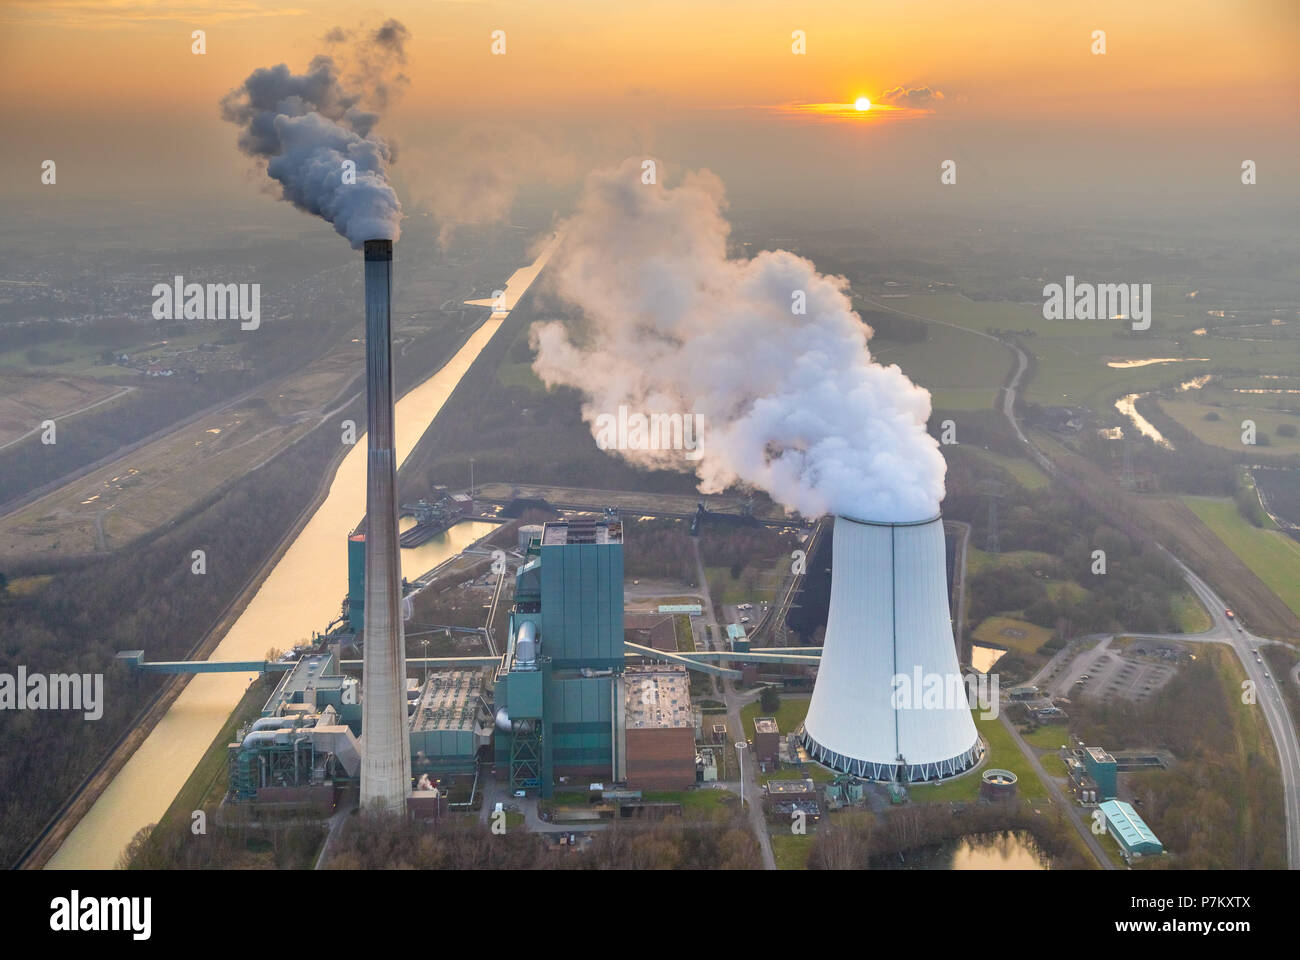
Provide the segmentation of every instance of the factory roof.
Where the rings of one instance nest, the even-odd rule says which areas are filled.
[[[1097,763],[1116,763],[1115,758],[1107,752],[1104,748],[1096,747],[1087,747],[1086,751],[1093,761]]]
[[[624,676],[626,691],[626,725],[628,729],[679,728],[694,726],[689,693],[689,684],[684,667],[675,665],[633,665],[627,667]]]
[[[335,689],[347,679],[334,673],[335,667],[332,655],[327,652],[303,656],[282,678],[263,709],[263,715],[267,716],[279,714],[283,708],[291,704],[315,705],[315,691],[319,688]]]
[[[1133,848],[1141,844],[1149,844],[1160,845],[1157,837],[1128,803],[1116,800],[1108,800],[1098,805],[1106,818],[1120,836],[1125,846]]]
[[[411,731],[416,732],[435,730],[474,730],[479,707],[478,699],[483,690],[485,675],[483,669],[456,669],[432,672],[426,685],[421,690],[416,710],[411,719]]]
[[[542,537],[542,546],[552,546],[576,544],[622,544],[622,528],[621,521],[614,519],[570,519],[548,522],[543,526]]]

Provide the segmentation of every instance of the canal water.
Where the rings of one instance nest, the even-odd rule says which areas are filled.
[[[158,821],[185,782],[255,676],[250,674],[197,674],[47,864],[49,869],[110,869],[139,828]],[[270,648],[288,649],[337,617],[347,586],[346,538],[365,513],[366,443],[361,437],[336,471],[327,497],[279,561],[211,656],[215,660],[261,659]],[[400,465],[444,406],[452,391],[509,314],[493,313],[443,368],[407,394],[396,405],[395,444]],[[463,521],[415,550],[402,550],[403,576],[414,579],[494,529],[494,524]],[[533,264],[516,272],[507,283],[506,306],[512,308],[541,270],[557,244],[553,240]]]

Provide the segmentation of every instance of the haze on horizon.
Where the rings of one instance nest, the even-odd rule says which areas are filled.
[[[724,180],[735,211],[833,226],[859,223],[885,210],[920,215],[1026,213],[1067,229],[1070,217],[1103,206],[1130,216],[1185,214],[1190,200],[1207,209],[1294,210],[1299,193],[1300,9],[1286,2],[1101,2],[1078,8],[1017,0],[988,4],[879,3],[867,17],[851,2],[828,2],[797,10],[775,3],[752,3],[741,17],[733,4],[664,2],[629,10],[568,1],[544,5],[394,1],[359,13],[349,3],[302,0],[285,8],[260,0],[124,2],[107,9],[85,0],[8,0],[0,5],[0,118],[9,134],[0,161],[0,198],[16,212],[74,228],[133,213],[168,226],[240,225],[292,229],[294,213],[267,203],[215,105],[256,67],[282,61],[301,71],[332,27],[354,28],[394,16],[409,27],[408,90],[384,118],[382,132],[400,147],[393,178],[408,211],[476,221],[506,220],[516,196],[540,191],[567,203],[588,171],[639,154],[662,156],[673,172],[706,167]],[[882,111],[844,120],[788,108],[793,104],[850,103],[859,96],[900,105],[909,122],[890,122]],[[959,166],[959,189],[939,192],[939,164],[949,158]],[[1257,163],[1260,182],[1244,196],[1238,174],[1243,158]],[[58,187],[40,185],[40,163],[58,162]],[[190,53],[193,29],[206,30],[206,55]],[[506,55],[491,55],[492,30],[506,31]],[[1094,29],[1106,30],[1107,54],[1090,53]],[[806,54],[792,54],[793,30],[805,31]]]

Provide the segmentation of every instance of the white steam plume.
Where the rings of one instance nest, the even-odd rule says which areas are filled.
[[[364,108],[367,101],[382,107],[391,91],[379,64],[399,65],[404,62],[403,45],[408,31],[397,21],[389,20],[356,46],[368,95],[343,90],[335,60],[326,55],[315,56],[304,75],[293,74],[285,64],[258,69],[221,101],[223,118],[240,126],[239,146],[246,154],[267,160],[267,174],[281,185],[283,199],[327,221],[357,249],[368,239],[399,239],[402,206],[387,178],[388,165],[394,158],[392,146],[372,131],[380,116]],[[355,163],[355,183],[344,182],[345,160]],[[326,39],[337,42],[337,30]]]
[[[601,414],[617,416],[621,404],[633,412],[702,415],[705,431],[699,460],[686,460],[681,450],[619,450],[628,461],[649,468],[695,469],[702,492],[720,492],[738,481],[766,490],[774,500],[811,518],[831,511],[869,520],[912,521],[935,516],[944,494],[945,461],[926,429],[931,397],[894,366],[875,364],[866,345],[871,332],[851,309],[844,278],[821,276],[810,261],[785,251],[764,252],[749,260],[728,259],[722,183],[708,171],[687,174],[678,188],[643,184],[640,159],[589,176],[576,213],[562,227],[565,239],[549,270],[558,295],[581,308],[585,323],[574,333],[558,322],[538,324],[531,329],[535,370],[547,385],[573,386],[585,394],[583,418],[595,428]],[[792,312],[795,291],[806,295],[806,314]]]

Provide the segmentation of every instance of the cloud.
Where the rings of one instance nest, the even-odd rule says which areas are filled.
[[[911,88],[897,86],[879,95],[875,100],[878,102],[915,108],[933,108],[942,103],[946,98],[942,91],[927,86]]]

